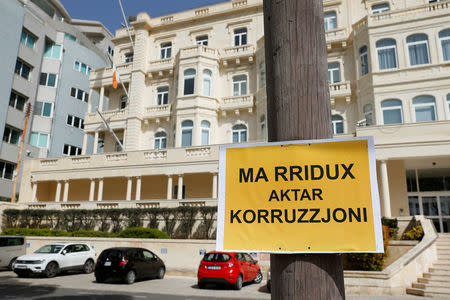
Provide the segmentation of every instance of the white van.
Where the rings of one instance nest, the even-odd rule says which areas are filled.
[[[12,266],[16,258],[26,253],[26,249],[25,238],[22,236],[0,236],[0,268],[8,267],[12,271]]]

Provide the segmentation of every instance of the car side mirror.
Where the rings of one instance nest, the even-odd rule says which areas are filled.
[[[62,255],[66,255],[67,251],[68,250],[63,250],[62,253]]]

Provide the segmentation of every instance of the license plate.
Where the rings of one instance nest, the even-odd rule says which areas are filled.
[[[219,266],[208,266],[207,269],[212,270],[219,270],[222,268]]]
[[[104,264],[104,266],[111,266],[111,262],[110,261],[106,261]]]
[[[25,265],[15,265],[15,268],[18,269],[27,269],[27,266]]]

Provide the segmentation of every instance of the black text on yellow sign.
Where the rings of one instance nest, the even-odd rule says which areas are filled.
[[[372,138],[353,138],[355,139],[316,141],[298,141],[286,143],[272,143],[243,146],[225,146],[220,149],[219,210],[217,248],[223,250],[301,253],[306,252],[328,253],[345,252],[383,252],[378,193],[376,184],[375,161]]]

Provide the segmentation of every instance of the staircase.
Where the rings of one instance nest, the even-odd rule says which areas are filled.
[[[406,291],[407,294],[422,296],[443,298],[441,297],[450,298],[450,234],[440,234],[436,243],[438,259],[436,263],[434,263],[432,268],[429,268],[429,273],[424,273],[422,278],[418,278],[417,282],[412,284],[412,288],[407,288]]]

